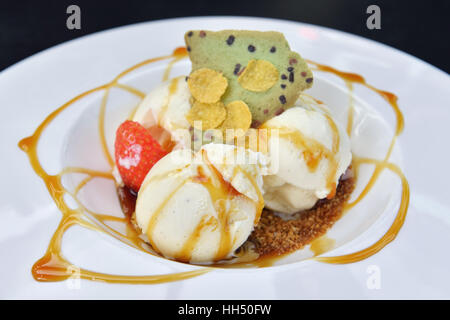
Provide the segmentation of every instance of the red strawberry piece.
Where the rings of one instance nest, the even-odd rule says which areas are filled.
[[[116,133],[115,148],[115,160],[120,174],[125,185],[136,192],[138,192],[143,181],[148,172],[153,166],[158,161],[167,154],[167,153],[145,128],[137,122],[130,121],[126,121],[119,126]]]

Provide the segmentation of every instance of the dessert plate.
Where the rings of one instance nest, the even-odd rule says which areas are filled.
[[[2,265],[0,298],[71,298],[204,299],[218,298],[287,299],[314,298],[450,298],[449,258],[446,252],[450,237],[450,202],[445,184],[450,177],[447,165],[450,155],[439,140],[450,133],[446,123],[450,115],[449,76],[431,65],[389,47],[345,33],[306,24],[261,18],[208,17],[166,20],[123,27],[91,35],[54,47],[20,62],[0,73],[1,133],[4,159],[0,168],[3,177],[0,234],[0,254]],[[330,264],[311,259],[315,250],[309,247],[276,261],[270,267],[218,269],[187,279],[156,284],[115,284],[82,280],[74,276],[61,282],[38,282],[32,278],[31,268],[44,254],[49,242],[62,217],[44,184],[33,170],[26,155],[18,148],[18,142],[31,134],[52,111],[81,93],[109,82],[124,70],[149,58],[170,55],[175,48],[183,45],[183,35],[187,29],[237,29],[276,30],[284,33],[292,48],[318,68],[323,64],[361,75],[373,87],[391,92],[398,96],[398,105],[403,115],[404,129],[396,140],[388,161],[408,179],[401,180],[395,170],[383,170],[367,196],[348,211],[326,234],[333,243],[320,256],[340,256],[360,251],[376,243],[398,219],[397,212],[405,213],[409,203],[406,219],[396,238],[380,251],[364,260],[345,264]],[[165,73],[168,61],[160,61],[126,74],[120,81],[127,87],[111,89],[106,101],[101,92],[94,92],[77,101],[57,117],[45,131],[39,143],[38,155],[44,169],[50,174],[56,174],[66,167],[83,167],[102,172],[108,170],[108,162],[103,153],[98,133],[98,121],[103,100],[106,104],[104,135],[110,150],[114,130],[139,101],[139,95],[123,88],[135,88],[145,93],[160,82]],[[354,81],[349,91],[349,82],[324,68],[315,71],[315,85],[307,93],[329,104],[335,118],[347,124],[349,108],[353,107],[351,133],[353,152],[360,157],[383,160],[397,131],[402,127],[401,115],[381,96]],[[150,255],[131,246],[116,236],[121,227],[110,220],[104,233],[74,225],[64,234],[62,252],[69,261],[84,269],[110,274],[129,276],[169,274],[191,271],[200,273],[203,268],[179,263]],[[68,174],[62,181],[66,188],[77,192],[77,198],[88,211],[121,216],[113,184],[107,179],[97,179],[76,190],[84,175]],[[357,185],[351,200],[357,199],[375,169],[369,163],[361,165]],[[186,74],[190,68],[184,59],[173,65],[170,76]],[[70,207],[77,207],[76,200],[68,196],[63,199]],[[406,194],[408,180],[410,193]]]

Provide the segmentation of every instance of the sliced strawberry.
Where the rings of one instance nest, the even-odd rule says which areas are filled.
[[[120,174],[125,185],[135,191],[138,192],[143,181],[148,172],[153,166],[158,161],[167,154],[152,136],[149,131],[137,122],[130,121],[126,121],[119,126],[116,133],[115,148],[115,160]]]

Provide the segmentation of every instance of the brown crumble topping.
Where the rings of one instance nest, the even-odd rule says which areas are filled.
[[[325,199],[319,201],[313,208],[298,214],[296,218],[291,220],[285,220],[266,209],[264,209],[259,222],[250,236],[248,240],[255,245],[256,252],[262,256],[267,255],[279,255],[292,252],[300,249],[311,242],[315,239],[325,234],[330,227],[341,217],[345,203],[347,202],[354,188],[355,181],[353,177],[345,180],[341,180],[337,188],[335,197],[329,200]]]

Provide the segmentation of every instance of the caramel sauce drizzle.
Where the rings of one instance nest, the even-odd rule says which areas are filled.
[[[350,98],[350,102],[347,127],[347,131],[351,137],[353,122],[354,104],[353,97],[353,85],[358,84],[363,86],[378,94],[388,103],[395,113],[396,119],[396,129],[389,145],[388,151],[382,160],[362,158],[353,155],[353,167],[356,175],[361,164],[371,164],[375,166],[374,170],[368,182],[363,190],[355,200],[346,205],[345,210],[349,210],[358,204],[370,191],[383,171],[387,169],[394,173],[400,178],[402,185],[402,191],[401,202],[397,214],[393,223],[384,235],[376,242],[372,245],[364,249],[357,252],[340,256],[330,257],[315,257],[315,260],[322,262],[337,264],[353,263],[367,258],[378,252],[396,238],[405,220],[409,204],[410,193],[408,181],[402,171],[395,163],[388,162],[396,142],[397,138],[402,132],[404,128],[404,119],[397,102],[398,98],[392,93],[378,89],[367,83],[365,79],[358,74],[340,71],[332,67],[307,60],[308,63],[313,66],[312,70],[321,71],[333,74],[341,78],[346,84],[349,91]]]
[[[188,181],[189,180],[185,180],[172,190],[169,195],[165,198],[152,215],[148,224],[148,226],[146,232],[149,241],[152,247],[155,251],[159,252],[159,251],[156,245],[153,240],[153,233],[159,217],[161,213],[166,206],[167,204],[173,197]]]
[[[113,283],[152,284],[183,280],[204,274],[214,269],[214,267],[204,268],[191,271],[160,275],[133,276],[105,274],[80,268],[69,262],[61,253],[61,246],[64,233],[71,227],[76,225],[113,235],[117,239],[139,250],[154,255],[153,249],[140,236],[131,224],[131,214],[127,212],[124,218],[111,215],[92,212],[85,207],[77,197],[81,189],[91,181],[98,178],[114,180],[111,171],[104,172],[83,168],[66,167],[56,175],[49,175],[43,168],[39,160],[37,152],[40,138],[45,129],[58,115],[78,101],[96,92],[103,92],[98,123],[99,134],[104,155],[111,167],[115,164],[107,147],[104,131],[105,113],[110,90],[115,87],[129,92],[142,100],[146,94],[137,89],[118,82],[126,75],[144,66],[162,60],[171,59],[163,76],[163,80],[168,80],[173,64],[187,56],[186,48],[180,46],[170,55],[145,60],[123,71],[110,82],[84,92],[73,98],[48,115],[46,119],[39,125],[32,135],[21,140],[18,145],[27,155],[31,166],[35,172],[43,181],[50,195],[62,214],[62,218],[50,241],[44,256],[32,266],[32,276],[39,281],[61,281],[74,277],[89,280]],[[397,137],[403,129],[403,118],[397,103],[397,98],[394,94],[374,88],[359,75],[340,71],[331,67],[308,61],[318,71],[330,72],[338,76],[348,84],[350,90],[354,82],[363,85],[379,94],[392,106],[397,118],[397,130],[384,160],[379,160],[354,157],[353,165],[357,167],[363,163],[375,165],[375,169],[369,182],[356,200],[347,206],[353,207],[367,195],[384,169],[390,170],[398,175],[402,181],[402,201],[395,221],[383,237],[370,247],[355,253],[336,257],[314,257],[318,261],[330,263],[349,263],[362,260],[376,253],[395,238],[404,222],[409,202],[409,191],[408,182],[398,166],[388,161]],[[209,226],[214,226],[217,222],[206,218],[201,220],[179,254],[181,260],[188,260],[202,231]],[[63,175],[75,173],[87,175],[71,192],[64,188],[61,181]],[[230,265],[236,267],[249,266],[268,267],[285,255],[274,257],[262,257],[249,263]],[[233,241],[229,237],[226,227],[223,227],[221,245],[216,258],[220,258]],[[122,222],[126,228],[126,234],[121,233],[107,225],[107,221]],[[257,210],[259,214],[254,218],[257,224],[264,204],[262,195],[258,193]],[[64,198],[67,193],[78,203],[78,208],[72,209],[68,206]],[[353,114],[352,107],[347,130],[351,133]],[[247,176],[258,192],[256,181],[251,176]],[[226,215],[221,215],[221,225],[226,225]],[[313,169],[315,161],[312,156],[310,163]],[[334,141],[333,149],[339,146],[339,142]],[[132,118],[136,108],[129,117]],[[216,179],[224,179],[216,175]],[[171,91],[177,91],[173,87]]]
[[[207,154],[203,150],[202,155],[204,161],[207,165],[211,173],[213,178],[203,185],[207,188],[216,210],[218,213],[219,225],[221,232],[221,239],[218,251],[215,257],[215,261],[218,261],[227,257],[228,254],[235,243],[235,239],[231,239],[229,229],[228,231],[229,225],[230,212],[231,212],[237,209],[232,206],[227,209],[226,205],[229,199],[234,197],[245,196],[236,190],[231,183],[225,180],[222,175],[209,160]],[[258,201],[255,202],[256,208],[256,212],[254,220],[254,225],[258,222],[262,212],[264,200],[255,180],[251,175],[239,166],[236,166],[230,181],[240,172],[250,181],[258,196]]]
[[[188,262],[191,260],[192,254],[197,244],[200,239],[202,233],[205,229],[209,227],[216,228],[217,226],[217,220],[212,216],[203,215],[201,220],[187,240],[185,242],[182,248],[175,258],[176,260],[184,262]]]
[[[202,156],[211,174],[211,179],[206,179],[208,180],[201,184],[207,189],[218,216],[220,234],[221,232],[219,247],[215,257],[215,261],[225,258],[231,250],[234,241],[231,239],[231,235],[229,231],[229,212],[235,208],[231,206],[228,210],[226,207],[227,204],[232,197],[240,195],[229,182],[225,180],[222,176],[209,160],[206,152],[202,149]]]
[[[236,167],[236,171],[240,171],[252,185],[257,194],[258,200],[255,204],[256,204],[256,213],[254,221],[254,225],[257,225],[261,217],[262,212],[264,207],[264,199],[261,191],[255,179],[246,171],[239,167]],[[235,171],[234,176],[238,173],[236,172]]]
[[[231,183],[227,181],[217,169],[210,161],[204,149],[202,152],[202,158],[210,174],[205,173],[204,166],[198,166],[196,176],[184,180],[167,195],[152,215],[149,222],[146,233],[153,248],[158,251],[152,237],[159,218],[164,209],[173,197],[186,183],[191,182],[200,184],[207,190],[215,211],[217,214],[217,218],[207,214],[202,217],[192,233],[185,242],[181,250],[175,255],[175,259],[182,262],[190,262],[195,246],[198,242],[203,231],[208,227],[219,228],[220,232],[220,239],[219,246],[213,261],[219,261],[226,258],[231,250],[235,243],[235,239],[232,239],[229,230],[229,223],[230,213],[237,209],[233,205],[227,208],[227,204],[234,198],[244,196],[233,187]],[[239,166],[235,166],[231,180],[240,172],[244,174],[249,180],[257,193],[259,199],[255,203],[256,212],[254,221],[255,225],[259,220],[264,204],[263,197],[256,182],[253,177]],[[147,187],[150,182],[168,175],[164,175],[152,177],[143,184],[141,188],[143,190]],[[171,174],[181,169],[177,169],[167,174]]]
[[[171,97],[175,94],[178,88],[178,82],[181,77],[177,77],[177,78],[172,79],[169,86],[169,94],[167,100],[165,104],[161,109],[158,115],[158,125],[162,126],[162,121],[166,113],[168,108],[171,101]],[[175,59],[171,61],[172,63],[177,61],[179,61]],[[165,76],[162,78],[164,79],[167,77]],[[167,68],[166,73],[168,69]],[[168,65],[171,66],[173,65]]]
[[[126,223],[127,219],[122,219],[111,215],[97,214],[86,209],[76,197],[81,188],[94,178],[102,178],[113,179],[111,172],[101,172],[83,168],[66,168],[56,175],[49,175],[42,167],[37,154],[39,140],[46,127],[62,112],[76,102],[95,92],[104,91],[101,103],[100,114],[98,123],[101,142],[105,156],[110,164],[114,164],[112,158],[107,149],[104,131],[104,119],[109,90],[114,87],[124,89],[142,98],[145,94],[134,88],[117,83],[123,76],[138,68],[157,61],[171,58],[178,59],[182,56],[186,56],[185,48],[177,48],[172,55],[146,60],[122,72],[109,83],[100,86],[82,93],[61,106],[50,114],[38,127],[32,135],[19,141],[19,146],[28,156],[31,166],[36,173],[44,182],[51,196],[58,208],[62,213],[62,218],[56,230],[51,239],[45,255],[34,264],[32,268],[33,277],[39,281],[59,281],[75,277],[77,278],[115,283],[131,283],[152,284],[182,280],[203,274],[210,270],[206,268],[184,272],[164,275],[132,276],[113,275],[95,272],[77,267],[64,258],[61,252],[62,239],[65,232],[73,225],[78,225],[105,233],[103,228],[107,228],[119,240],[127,239],[127,243],[140,250],[150,253],[143,241],[139,237],[123,235],[108,226],[104,221],[109,220],[114,220]],[[69,173],[79,173],[89,176],[82,180],[72,194],[62,186],[61,180],[62,176]],[[65,194],[71,194],[80,207],[72,210],[64,200]],[[84,214],[88,212],[91,216]]]
[[[322,254],[332,249],[334,249],[333,248],[335,244],[335,240],[330,238],[325,235],[323,236],[318,238],[312,241],[310,245],[310,250],[314,253],[314,257]]]
[[[347,119],[347,126],[346,131],[348,136],[351,137],[353,127],[354,117],[354,104],[353,87],[353,83],[347,80],[344,80],[348,89],[349,95],[348,93],[349,99],[349,103]]]
[[[317,103],[317,107],[322,111],[328,122],[332,133],[332,145],[331,150],[316,140],[305,136],[300,130],[295,130],[284,127],[270,127],[270,129],[278,129],[279,131],[278,136],[287,140],[293,144],[299,149],[303,149],[302,156],[310,172],[315,172],[323,159],[327,159],[329,163],[328,166],[327,187],[331,192],[327,195],[327,199],[332,199],[336,193],[336,175],[338,167],[338,162],[335,156],[338,153],[340,144],[340,137],[338,129],[335,122],[331,117],[328,110],[322,106],[323,102],[313,97],[308,95],[311,98]],[[264,124],[259,128],[264,129],[269,129],[267,125]]]
[[[333,132],[333,144],[331,150],[316,140],[305,136],[301,131],[283,127],[274,127],[266,128],[263,124],[262,129],[278,129],[278,133],[279,137],[289,141],[296,146],[296,148],[304,150],[302,154],[309,171],[312,172],[316,171],[320,162],[324,159],[328,159],[327,188],[331,191],[327,197],[328,198],[333,198],[336,191],[336,185],[335,180],[338,167],[338,162],[335,156],[339,149],[339,137],[338,130],[333,120],[327,114],[327,118],[330,123],[330,127]]]

